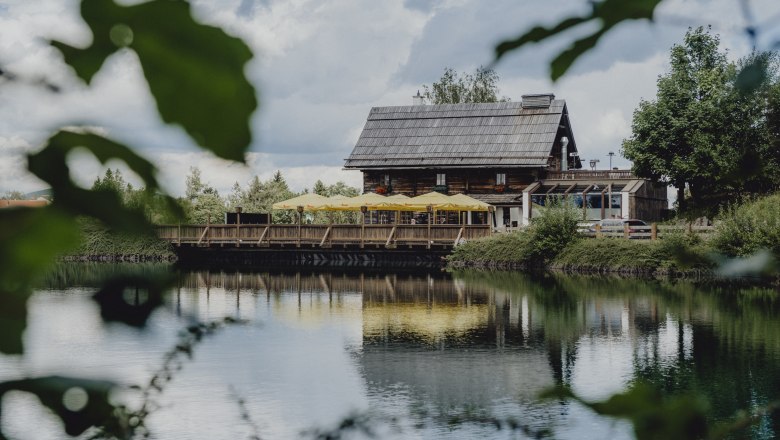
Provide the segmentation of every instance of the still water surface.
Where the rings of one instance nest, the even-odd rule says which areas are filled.
[[[772,289],[698,286],[691,283],[550,275],[533,277],[515,273],[464,273],[307,270],[176,271],[178,283],[143,331],[103,324],[92,298],[99,279],[121,269],[117,266],[73,265],[61,267],[31,299],[24,357],[0,357],[0,380],[34,375],[65,374],[111,379],[126,385],[146,383],[177,340],[177,332],[195,320],[206,322],[234,316],[247,322],[228,326],[202,342],[163,392],[160,407],[147,422],[156,439],[241,439],[257,432],[262,439],[311,438],[316,430],[331,429],[347,416],[365,415],[380,438],[522,438],[537,433],[561,439],[633,438],[630,425],[597,416],[575,403],[537,401],[538,392],[556,384],[565,383],[586,398],[599,399],[622,390],[634,380],[646,380],[670,394],[694,389],[708,398],[716,418],[725,419],[739,409],[755,408],[780,397],[780,302]],[[11,394],[3,404],[3,431],[19,439],[57,439],[63,436],[59,423],[26,394]],[[750,433],[753,438],[773,438],[780,428],[780,420],[764,419]],[[497,430],[489,419],[516,420],[525,430]],[[251,424],[242,419],[238,398],[243,399]],[[155,267],[135,266],[133,270],[152,271]]]

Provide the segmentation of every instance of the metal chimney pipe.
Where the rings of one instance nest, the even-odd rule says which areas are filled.
[[[418,89],[416,96],[415,94],[413,97],[413,105],[415,106],[420,105],[424,105],[424,98],[422,97]]]
[[[568,151],[567,147],[569,142],[568,138],[564,136],[565,137],[561,137],[561,154],[562,158],[561,163],[561,171],[568,171]]]

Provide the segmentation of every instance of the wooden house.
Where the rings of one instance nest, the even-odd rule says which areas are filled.
[[[450,194],[463,193],[496,206],[495,225],[519,226],[529,221],[530,211],[523,209],[524,191],[532,184],[546,178],[549,173],[582,168],[565,101],[551,94],[523,95],[521,102],[423,105],[419,99],[414,106],[372,107],[362,132],[350,156],[346,159],[345,168],[360,170],[363,174],[363,192],[414,196],[434,191]]]

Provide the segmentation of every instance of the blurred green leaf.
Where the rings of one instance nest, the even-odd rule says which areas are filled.
[[[0,289],[0,295],[2,302],[0,309],[0,352],[11,354],[23,353],[22,334],[26,325],[26,304],[31,291],[32,284],[37,277],[41,276],[60,254],[74,247],[78,242],[79,236],[78,229],[74,221],[66,215],[52,207],[43,208],[5,209],[0,211]]]
[[[123,206],[120,196],[116,192],[109,190],[87,190],[78,186],[72,181],[70,171],[66,160],[69,153],[79,147],[88,149],[102,164],[113,158],[122,160],[137,174],[143,179],[148,191],[154,191],[160,188],[155,176],[156,170],[152,164],[125,146],[92,133],[78,133],[67,131],[61,131],[50,138],[44,149],[28,157],[28,169],[34,174],[51,185],[54,199],[54,205],[73,214],[90,216],[100,220],[110,227],[130,232],[148,232],[148,225],[141,209],[133,209]],[[168,209],[180,216],[184,215],[180,207],[172,197],[164,196]]]
[[[109,394],[116,384],[112,382],[56,376],[19,380],[0,383],[0,400],[7,392],[15,390],[32,393],[38,397],[42,404],[51,409],[64,423],[66,433],[72,436],[79,435],[92,426],[100,426],[111,423],[115,417],[114,406],[109,403]],[[5,435],[0,430],[0,439],[6,439]]]
[[[663,396],[658,390],[647,384],[637,383],[623,393],[616,394],[601,402],[588,402],[565,387],[554,388],[541,394],[547,398],[568,398],[581,403],[601,415],[628,419],[633,425],[636,437],[640,440],[680,440],[705,438],[709,432],[706,415],[709,408],[705,399],[695,395],[681,395],[669,397]]]
[[[595,20],[600,20],[601,26],[596,32],[576,41],[568,48],[555,57],[551,64],[551,79],[554,81],[563,76],[575,61],[582,55],[595,46],[600,38],[615,26],[625,21],[639,19],[645,19],[652,20],[655,9],[662,0],[604,0],[594,3],[592,13],[583,17],[570,17],[549,28],[540,26],[535,27],[514,39],[503,41],[495,47],[496,62],[509,52],[520,48],[528,44],[541,42],[582,24]]]
[[[191,16],[189,4],[180,0],[156,0],[128,7],[117,5],[111,0],[83,0],[81,6],[82,16],[92,30],[94,42],[84,50],[59,42],[51,42],[63,53],[66,62],[74,68],[79,76],[89,83],[106,58],[120,48],[130,48],[137,53],[162,119],[166,122],[180,124],[197,143],[224,158],[243,162],[245,152],[251,141],[249,119],[257,106],[255,90],[243,74],[244,64],[253,57],[250,49],[239,39],[227,35],[221,29],[197,23]]]
[[[776,70],[777,56],[774,52],[754,52],[743,60],[740,60],[740,68],[735,81],[735,85],[737,89],[742,95],[749,96],[767,83],[773,77]]]
[[[143,326],[153,311],[162,304],[162,294],[169,285],[170,277],[145,275],[125,275],[104,282],[102,287],[94,296],[95,301],[100,305],[102,318],[106,321],[118,321],[132,326],[139,327]]]

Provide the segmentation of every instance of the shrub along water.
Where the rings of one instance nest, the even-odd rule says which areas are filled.
[[[780,193],[765,197],[751,200],[725,208],[719,215],[719,222],[715,236],[712,241],[714,248],[728,256],[744,256],[751,255],[762,249],[770,249],[776,257],[780,257]]]
[[[658,271],[662,272],[691,270],[700,271],[715,267],[710,255],[718,251],[693,234],[671,234],[659,241],[641,240],[626,240],[621,238],[587,239],[577,233],[577,223],[579,219],[579,211],[567,206],[554,206],[546,209],[542,215],[534,220],[530,227],[522,231],[496,235],[457,246],[448,258],[448,264],[453,267],[491,267],[538,268],[547,267],[570,271],[611,271],[649,274]]]
[[[173,261],[176,257],[170,244],[153,235],[141,235],[115,232],[108,229],[97,221],[89,219],[80,219],[79,223],[82,236],[81,246],[73,253],[64,257],[65,260],[112,261]]]
[[[579,212],[570,206],[565,205],[548,207],[533,223],[530,227],[518,232],[496,235],[483,239],[473,241],[457,246],[448,258],[450,264],[456,266],[470,265],[485,266],[544,267],[563,250],[572,243],[580,239],[577,233],[577,225]]]

